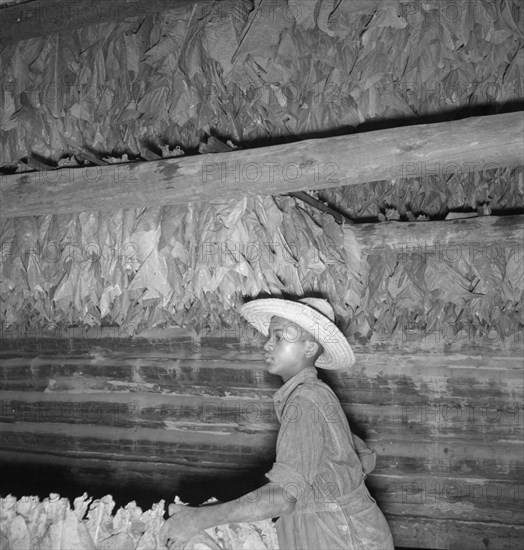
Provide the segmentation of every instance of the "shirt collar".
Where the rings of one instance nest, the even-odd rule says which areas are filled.
[[[296,388],[299,385],[310,379],[314,380],[318,379],[316,367],[306,367],[285,382],[283,386],[276,391],[273,398],[278,418],[280,420],[283,410],[290,395]]]

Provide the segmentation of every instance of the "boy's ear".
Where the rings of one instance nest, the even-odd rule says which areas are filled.
[[[311,357],[315,355],[319,349],[319,344],[316,342],[312,340],[307,340],[305,343],[305,353],[306,357]]]

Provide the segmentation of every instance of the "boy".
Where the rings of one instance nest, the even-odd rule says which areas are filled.
[[[251,301],[241,307],[240,313],[269,339],[264,346],[268,373],[280,376],[285,383],[274,395],[275,410],[282,425],[278,435],[276,461],[266,476],[271,481],[256,492],[235,501],[198,508],[181,506],[166,522],[161,532],[161,539],[182,548],[197,533],[207,528],[221,524],[250,522],[281,516],[276,525],[280,549],[323,549],[394,550],[391,533],[384,517],[364,484],[365,473],[372,469],[367,462],[372,452],[351,431],[338,399],[329,387],[317,378],[316,367],[327,369],[348,369],[355,361],[350,345],[334,323],[334,309],[323,299],[307,298],[297,301],[270,298]]]

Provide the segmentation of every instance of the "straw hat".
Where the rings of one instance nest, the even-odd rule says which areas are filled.
[[[315,366],[320,368],[333,370],[349,368],[355,361],[353,352],[346,338],[334,323],[335,317],[333,308],[326,300],[317,298],[304,298],[296,301],[274,298],[254,300],[245,304],[240,307],[240,313],[259,331],[267,337],[271,318],[276,316],[288,319],[311,334],[317,342],[323,346],[324,352],[317,359]]]

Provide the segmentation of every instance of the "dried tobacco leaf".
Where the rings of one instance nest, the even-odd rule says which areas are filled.
[[[24,519],[21,515],[17,515],[9,521],[4,529],[6,530],[7,537],[9,541],[9,548],[13,550],[27,550],[31,545],[31,536]]]
[[[132,537],[125,533],[123,532],[111,536],[105,539],[100,541],[97,546],[97,550],[135,550],[136,546],[134,541]]]

